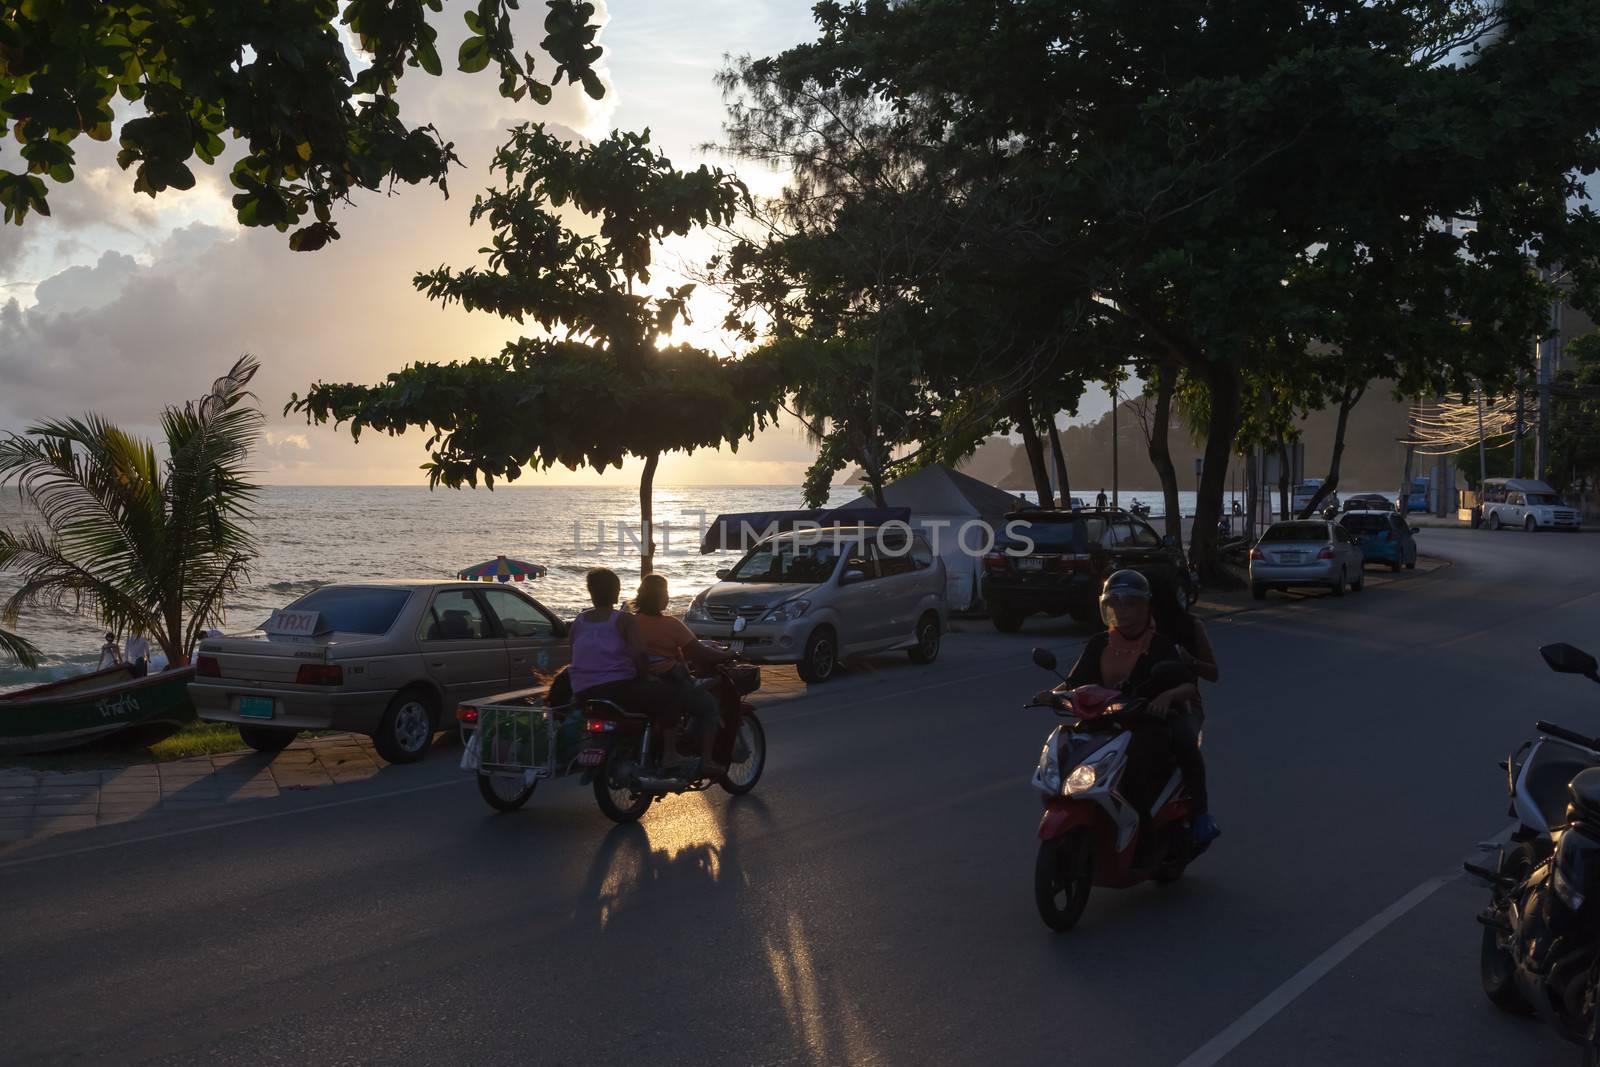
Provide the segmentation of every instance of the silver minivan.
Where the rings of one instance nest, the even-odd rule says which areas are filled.
[[[698,637],[729,643],[743,657],[755,663],[796,664],[801,678],[812,684],[832,678],[844,658],[904,649],[915,663],[932,663],[937,656],[947,621],[945,566],[919,533],[888,526],[795,531],[762,540],[732,567],[718,573],[719,581],[694,599],[683,620]]]

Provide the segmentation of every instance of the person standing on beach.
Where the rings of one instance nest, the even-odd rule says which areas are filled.
[[[116,646],[114,633],[108,631],[104,636],[105,640],[100,650],[99,660],[95,669],[98,671],[107,669],[115,666],[123,662]]]
[[[124,662],[128,663],[133,669],[134,677],[145,677],[148,673],[150,646],[148,639],[141,632],[133,631],[126,639],[123,656]]]
[[[1103,488],[1097,493],[1096,500],[1096,507],[1100,509],[1106,508],[1108,503],[1108,498]]]

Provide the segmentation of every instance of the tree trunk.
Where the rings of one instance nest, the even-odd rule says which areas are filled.
[[[1022,390],[1012,400],[1010,410],[1011,418],[1022,436],[1040,506],[1047,506],[1052,497],[1049,475],[1045,462],[1042,445],[1031,415],[1028,392]]]
[[[646,458],[644,469],[641,476],[639,493],[643,540],[641,551],[641,577],[651,574],[653,570],[654,551],[653,526],[653,482],[660,456],[660,452],[651,452]]]
[[[1247,539],[1254,541],[1256,525],[1260,511],[1259,470],[1256,448],[1252,446],[1246,453],[1246,506],[1247,512],[1243,533]]]
[[[1241,382],[1236,368],[1225,360],[1206,363],[1204,371],[1210,396],[1210,407],[1202,475],[1191,538],[1190,561],[1199,571],[1203,581],[1216,585],[1233,584],[1233,579],[1223,567],[1218,545],[1217,527],[1221,514],[1228,464],[1240,422]]]
[[[1290,451],[1288,442],[1284,441],[1279,443],[1280,462],[1279,485],[1279,520],[1287,520],[1290,516]]]
[[[1149,429],[1148,448],[1150,457],[1161,484],[1164,503],[1165,526],[1167,534],[1181,541],[1182,533],[1177,478],[1169,447],[1169,434],[1171,403],[1177,375],[1175,369],[1169,366],[1159,369],[1155,408]]]
[[[1070,507],[1070,487],[1066,463],[1058,429],[1053,415],[1048,421],[1049,438],[1056,470],[1060,506],[1064,508]]]
[[[1348,386],[1341,398],[1328,473],[1322,484],[1297,517],[1304,520],[1315,514],[1325,499],[1335,493],[1339,482],[1342,453],[1344,449],[1348,419],[1353,408],[1364,395],[1366,384]]]

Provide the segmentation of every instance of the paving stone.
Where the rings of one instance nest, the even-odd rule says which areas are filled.
[[[96,815],[91,814],[84,815],[64,815],[45,820],[37,820],[34,829],[34,836],[41,836],[54,833],[74,831],[94,828],[97,823]]]
[[[109,825],[127,822],[144,817],[146,813],[142,811],[113,811],[109,812],[102,810],[97,816],[97,825]]]
[[[98,809],[97,803],[92,801],[78,804],[45,805],[41,804],[34,809],[34,815],[36,819],[46,819],[60,816],[89,815],[94,815]]]
[[[101,771],[89,771],[48,775],[41,779],[41,784],[46,786],[55,785],[99,785]]]
[[[0,844],[4,844],[13,843],[24,840],[31,836],[31,829],[27,830],[14,830],[0,829]]]
[[[221,805],[222,797],[210,797],[208,798],[194,798],[184,799],[164,798],[160,806],[160,810],[168,811],[173,810],[182,810],[202,808],[213,808]]]
[[[37,790],[25,792],[0,792],[0,808],[9,805],[25,805],[34,803],[38,795]]]

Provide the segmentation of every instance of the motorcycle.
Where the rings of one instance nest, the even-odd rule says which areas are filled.
[[[1130,505],[1130,510],[1132,514],[1142,519],[1148,518],[1150,513],[1150,506],[1135,498]]]
[[[1161,721],[1146,709],[1146,700],[1125,697],[1120,691],[1098,686],[1080,686],[1068,692],[1052,692],[1048,704],[1058,715],[1071,721],[1054,729],[1044,744],[1031,784],[1043,794],[1044,812],[1037,831],[1040,842],[1034,877],[1036,905],[1045,924],[1057,932],[1071,930],[1083,913],[1092,887],[1128,888],[1146,881],[1168,884],[1181,878],[1188,865],[1209,847],[1191,842],[1193,804],[1175,768],[1151,806],[1153,813],[1146,821],[1118,789],[1128,769],[1134,728]],[[1055,673],[1058,661],[1047,649],[1033,649],[1033,663]]]
[[[713,747],[714,759],[728,769],[715,777],[698,773],[691,777],[676,772],[667,763],[660,724],[649,714],[633,712],[611,701],[591,700],[584,704],[586,743],[577,754],[576,765],[586,768],[583,780],[592,782],[597,804],[606,816],[619,824],[637,821],[658,797],[704,790],[716,784],[732,795],[744,795],[756,787],[766,764],[765,732],[752,704],[741,698],[759,686],[759,667],[747,664],[714,667],[696,682],[710,690],[721,708],[721,722]],[[683,729],[677,730],[674,755],[687,762],[699,753],[699,739]]]
[[[1600,742],[1541,720],[1538,741],[1526,742],[1503,764],[1518,826],[1492,868],[1469,863],[1464,868],[1491,888],[1491,903],[1477,918],[1483,929],[1480,957],[1480,979],[1487,997],[1500,1008],[1518,1014],[1539,1014],[1563,1036],[1583,1047],[1586,1067],[1600,1067],[1600,1034],[1595,1003],[1600,989]],[[1580,674],[1600,683],[1595,658],[1567,644],[1553,644],[1540,649],[1546,664],[1559,673]]]

